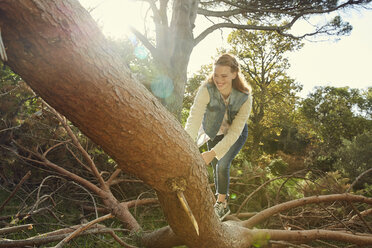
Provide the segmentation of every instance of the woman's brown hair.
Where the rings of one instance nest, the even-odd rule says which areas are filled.
[[[251,87],[244,79],[241,75],[240,72],[240,66],[236,59],[233,55],[226,53],[224,54],[223,54],[215,61],[214,66],[219,65],[225,66],[229,66],[231,68],[231,72],[236,72],[237,74],[236,78],[232,80],[232,87],[242,92],[247,94],[251,92]],[[212,75],[208,78],[207,82],[210,83],[214,83],[213,79],[213,75]]]

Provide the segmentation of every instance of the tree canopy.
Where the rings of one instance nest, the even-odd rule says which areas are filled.
[[[350,24],[343,21],[338,12],[352,8],[366,6],[371,0],[349,1],[279,1],[264,0],[260,1],[249,1],[219,0],[215,1],[177,0],[172,1],[164,0],[145,0],[149,10],[148,21],[144,22],[154,24],[145,28],[151,32],[142,33],[132,27],[132,31],[152,55],[160,80],[154,81],[164,89],[169,89],[169,94],[157,96],[165,106],[180,119],[180,114],[187,75],[187,66],[194,47],[206,37],[213,32],[220,29],[229,29],[275,31],[281,35],[300,38],[324,35],[332,35],[336,36],[349,34],[352,29]],[[306,33],[295,34],[291,32],[294,25],[301,21],[310,22],[309,17],[325,15],[333,12],[335,17],[310,24],[313,29]],[[207,24],[207,28],[201,30],[197,25],[199,20],[204,20]]]

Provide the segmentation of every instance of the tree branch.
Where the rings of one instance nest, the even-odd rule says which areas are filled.
[[[282,203],[274,206],[260,212],[253,217],[247,220],[242,222],[242,226],[249,228],[251,228],[269,218],[275,214],[286,210],[305,205],[309,204],[325,202],[343,201],[360,202],[366,203],[372,205],[372,198],[368,198],[363,196],[358,195],[344,194],[335,194],[331,195],[313,196]]]
[[[31,224],[24,224],[26,225],[21,225],[9,227],[3,228],[0,229],[0,234],[5,234],[17,232],[24,230],[29,230],[33,229],[33,225]]]
[[[112,181],[119,175],[122,170],[120,168],[118,169],[117,169],[112,173],[110,177],[106,182],[106,184],[110,187],[113,183]]]
[[[31,171],[28,171],[23,177],[12,192],[8,197],[2,204],[0,207],[0,212],[2,211],[5,206],[11,199],[16,193],[22,185],[31,175]]]
[[[13,247],[39,246],[53,242],[59,241],[65,238],[70,233],[80,226],[75,226],[77,227],[72,227],[60,230],[53,232],[42,234],[37,236],[22,240],[16,240],[4,239],[0,240],[0,247],[8,248]],[[102,225],[100,225],[92,230],[88,230],[79,234],[81,235],[98,234],[102,234],[106,233],[110,234],[113,230]]]
[[[25,151],[26,151],[38,158],[40,161],[26,157],[19,155],[21,154],[15,153],[15,154],[23,159],[40,164],[46,166],[71,179],[74,181],[79,183],[90,189],[93,192],[102,197],[106,196],[105,195],[105,191],[104,191],[98,187],[87,180],[53,163],[44,157],[40,154],[32,151],[27,148],[24,147],[19,144],[14,140],[12,141],[18,146]]]
[[[48,107],[50,111],[54,114],[61,123],[65,129],[72,140],[73,143],[78,149],[80,151],[87,162],[91,170],[97,179],[103,190],[107,191],[108,187],[99,172],[93,160],[89,154],[87,152],[81,145],[79,141],[67,123],[67,122],[66,118],[62,117],[56,110],[51,107],[46,103],[45,103]],[[41,157],[46,157],[44,153]]]
[[[347,242],[356,244],[361,245],[372,245],[372,235],[365,236],[367,235],[356,235],[344,232],[339,231],[335,231],[319,230],[320,229],[312,230],[296,231],[280,230],[276,230],[262,229],[260,230],[252,230],[253,235],[261,234],[267,233],[270,240],[278,240],[302,242],[306,242],[316,240],[318,239],[335,240],[343,242]]]
[[[194,44],[195,46],[201,41],[208,35],[214,31],[221,28],[228,28],[243,29],[256,30],[275,31],[279,31],[287,27],[288,23],[287,25],[283,27],[275,26],[264,26],[250,25],[246,24],[246,25],[241,24],[229,23],[219,23],[209,27],[199,34],[194,40]]]
[[[346,192],[346,193],[350,192],[350,191],[354,186],[362,177],[371,172],[372,172],[372,168],[369,169],[360,174],[353,182],[349,187]]]
[[[153,56],[153,57],[157,56],[157,51],[156,49],[145,36],[141,33],[135,28],[131,26],[130,25],[130,29],[141,42],[150,52]]]
[[[78,236],[83,232],[95,224],[106,220],[114,217],[111,213],[104,216],[102,216],[86,224],[82,225],[77,229],[70,234],[55,246],[54,248],[61,248],[70,241],[77,236]]]

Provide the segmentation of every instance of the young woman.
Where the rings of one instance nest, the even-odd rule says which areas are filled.
[[[247,138],[248,132],[247,121],[250,115],[252,103],[251,88],[240,74],[240,67],[235,57],[229,54],[223,54],[214,62],[214,72],[205,83],[200,86],[189,114],[185,128],[189,135],[196,141],[198,146],[200,146],[207,142],[208,151],[202,153],[202,157],[207,165],[211,163],[213,167],[214,176],[214,180],[216,187],[217,200],[214,206],[215,212],[222,221],[230,212],[227,202],[229,187],[229,173],[231,162],[243,146]]]

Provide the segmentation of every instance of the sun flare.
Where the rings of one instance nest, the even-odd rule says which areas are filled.
[[[91,15],[98,23],[101,27],[104,34],[109,37],[116,38],[122,38],[127,37],[131,35],[130,26],[140,29],[140,25],[143,21],[144,17],[138,5],[135,1],[127,0],[79,0],[82,5],[88,10],[90,10]]]

